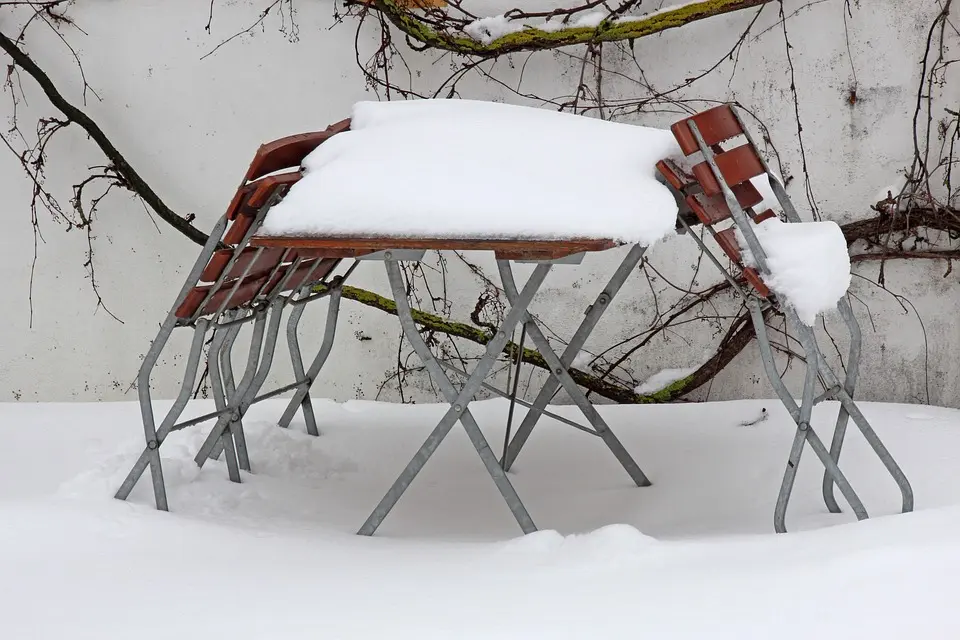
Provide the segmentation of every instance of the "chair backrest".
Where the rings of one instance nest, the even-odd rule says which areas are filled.
[[[249,167],[246,180],[250,181],[279,170],[299,166],[303,159],[319,145],[334,135],[349,130],[351,119],[345,119],[327,127],[324,131],[292,135],[261,145]]]
[[[676,122],[670,127],[685,157],[701,150],[692,131],[689,127],[690,121],[695,123],[708,146],[716,145],[743,134],[738,120],[728,104],[722,104],[712,108]]]
[[[696,124],[704,143],[713,153],[719,173],[730,188],[738,203],[753,220],[758,223],[775,216],[774,212],[768,209],[760,213],[754,212],[754,207],[763,201],[763,196],[749,180],[766,172],[756,149],[749,141],[726,151],[721,144],[746,134],[731,106],[723,104],[674,123],[671,130],[682,152],[688,157],[702,150],[690,126],[691,122]],[[719,246],[730,259],[741,268],[744,277],[764,298],[771,293],[755,269],[743,265],[735,225],[721,231],[712,230],[716,225],[732,217],[732,213],[724,198],[721,186],[709,164],[705,161],[695,164],[689,174],[668,159],[657,163],[657,168],[669,183],[683,195],[685,202],[703,224],[710,228]]]
[[[338,259],[320,259],[315,252],[277,247],[251,247],[247,245],[254,232],[260,210],[275,197],[280,197],[302,177],[300,165],[305,157],[333,135],[349,130],[350,122],[349,118],[329,126],[325,131],[289,136],[260,146],[229,206],[226,214],[229,224],[220,241],[228,247],[216,250],[202,271],[200,278],[175,311],[176,317],[185,320],[244,307],[257,300],[274,296],[323,279],[337,266]],[[282,173],[275,173],[282,169],[296,169]]]
[[[721,144],[744,134],[744,130],[730,105],[722,104],[674,123],[670,128],[683,153],[689,156],[701,150],[689,123],[695,123],[705,143],[715,154],[715,162],[723,179],[731,188],[749,184],[749,180],[765,173],[764,165],[753,145],[749,142],[728,150],[722,149]],[[721,187],[708,163],[704,161],[694,166],[692,172],[701,186],[704,194],[709,197],[723,194]]]
[[[284,175],[299,175],[300,166],[304,158],[311,153],[321,144],[334,135],[349,130],[351,121],[346,119],[329,126],[323,131],[292,135],[261,145],[258,149],[228,209],[227,215],[230,220],[234,219],[244,205],[244,197],[249,195],[250,191],[259,179],[283,169],[294,169],[298,170]]]

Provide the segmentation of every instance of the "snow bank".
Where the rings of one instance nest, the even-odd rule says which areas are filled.
[[[960,447],[960,411],[939,407],[866,403],[860,405],[908,473],[917,493],[919,512],[898,516],[899,495],[861,439],[850,436],[841,461],[874,518],[858,524],[850,512],[828,514],[820,496],[821,469],[812,455],[800,467],[786,535],[772,534],[770,517],[794,426],[782,406],[757,401],[597,407],[654,480],[652,487],[635,488],[600,441],[544,417],[510,477],[543,531],[522,537],[467,438],[455,432],[434,455],[374,538],[353,533],[449,406],[441,404],[336,403],[314,399],[324,436],[306,436],[299,416],[288,431],[274,426],[287,402],[273,399],[254,406],[244,421],[253,468],[239,485],[229,482],[222,459],[168,484],[171,512],[154,511],[147,473],[127,503],[112,499],[113,491],[143,446],[137,403],[0,404],[0,637],[12,640],[160,640],[226,637],[232,640],[358,638],[465,640],[553,638],[679,638],[808,640],[812,638],[958,638],[960,483],[954,452]],[[211,423],[172,433],[161,450],[165,471],[190,464]],[[508,402],[499,399],[470,405],[489,441],[502,441]],[[838,403],[828,401],[814,408],[814,424],[832,428]],[[770,418],[748,429],[737,426],[766,406]],[[190,417],[212,409],[212,400],[189,405]],[[551,407],[569,419],[579,417],[574,406]]]
[[[851,266],[846,241],[838,225],[832,221],[785,223],[774,217],[752,227],[766,255],[771,275],[765,282],[774,292],[795,309],[801,321],[812,326],[818,314],[831,310],[846,293],[851,283]],[[746,266],[756,267],[755,260],[738,228],[737,236]]]
[[[303,161],[305,176],[267,216],[260,233],[267,236],[315,235],[511,239],[607,238],[622,242],[649,245],[674,232],[677,207],[671,193],[655,178],[655,162],[680,152],[670,131],[596,119],[544,109],[470,100],[419,100],[395,102],[358,102],[353,109],[352,130],[330,138]]]

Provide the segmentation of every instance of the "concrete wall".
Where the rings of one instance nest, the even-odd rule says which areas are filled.
[[[208,3],[191,0],[143,0],[136,2],[81,2],[69,12],[86,33],[65,30],[99,99],[87,91],[85,107],[171,207],[183,214],[194,213],[200,229],[209,229],[225,207],[254,150],[262,141],[322,127],[347,115],[353,101],[371,98],[354,59],[354,25],[332,27],[331,1],[296,2],[296,35],[274,13],[257,29],[204,58],[218,43],[256,20],[264,2],[217,3],[211,34],[205,31]],[[6,319],[0,332],[0,400],[113,400],[129,398],[139,362],[196,255],[197,247],[153,219],[139,202],[121,191],[108,197],[97,216],[94,241],[97,286],[112,317],[99,308],[84,266],[88,238],[82,230],[68,232],[41,209],[36,267],[30,208],[31,185],[12,154],[0,153],[0,182],[4,195],[4,232],[0,237],[0,280],[6,284]],[[912,117],[924,40],[937,7],[919,0],[879,0],[854,6],[844,25],[844,2],[830,0],[807,7],[787,1],[787,21],[813,191],[824,217],[844,222],[873,214],[867,208],[913,158]],[[876,286],[877,264],[859,265],[853,287],[866,340],[860,396],[872,399],[960,406],[960,326],[957,322],[960,269],[943,278],[947,265],[939,261],[886,264],[886,290]],[[808,217],[782,29],[774,3],[764,10],[734,65],[729,63],[676,98],[738,99],[767,124],[788,174],[796,176],[789,190]],[[623,74],[605,87],[611,98],[643,95],[640,77],[655,88],[667,87],[712,65],[729,51],[756,11],[751,9],[636,42],[636,63],[609,50],[606,64]],[[334,399],[373,398],[396,361],[399,329],[393,317],[345,301],[340,338],[317,393]],[[589,257],[580,268],[557,269],[536,309],[560,335],[568,335],[622,252]],[[700,323],[655,341],[629,367],[637,380],[664,368],[700,363],[718,336]],[[49,149],[48,182],[66,206],[72,186],[104,158],[76,126],[59,134]],[[636,275],[589,345],[597,349],[632,334],[655,314],[647,281]],[[45,28],[32,27],[27,41],[29,51],[75,104],[84,101],[80,72],[69,50]],[[580,68],[563,54],[544,53],[526,62],[521,87],[525,93],[552,96],[572,93]],[[697,397],[724,398],[771,395],[753,345]],[[691,239],[677,236],[653,248],[649,259],[668,281],[689,281],[697,251]],[[463,264],[451,259],[449,285],[457,317],[465,319],[480,289]],[[174,396],[186,340],[173,342],[154,378],[157,397]],[[21,74],[27,101],[17,106],[19,122],[29,133],[37,117],[57,115],[29,78]],[[419,89],[437,86],[450,67],[433,56],[409,53]],[[472,78],[460,86],[463,97],[523,101],[495,83]],[[355,284],[386,293],[385,277],[370,263],[357,271]],[[516,87],[524,57],[516,56],[514,69],[501,60],[494,73]],[[638,122],[665,127],[678,116],[664,110],[631,117]],[[370,54],[379,34],[364,27],[359,36],[364,53]],[[413,376],[413,398],[429,398],[429,387]],[[702,287],[720,278],[706,266],[698,281]],[[491,14],[515,4],[483,1]],[[660,279],[655,285],[669,303],[669,285]],[[9,87],[0,109],[12,116]],[[394,388],[387,385],[380,399],[398,399]],[[15,21],[7,15],[0,27],[9,34]],[[306,323],[323,315],[319,304]]]

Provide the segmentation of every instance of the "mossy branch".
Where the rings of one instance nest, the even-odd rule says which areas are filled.
[[[427,47],[480,57],[493,57],[515,52],[553,49],[566,46],[602,42],[629,41],[659,33],[704,19],[766,4],[769,0],[704,0],[644,16],[603,21],[595,27],[573,26],[548,31],[532,26],[485,43],[465,35],[439,29],[421,19],[412,10],[403,8],[396,0],[373,0],[369,5],[383,13],[391,23],[412,39]]]
[[[711,378],[748,344],[753,335],[752,325],[748,324],[730,335],[712,359],[691,375],[675,382],[654,394],[642,395],[575,368],[568,369],[568,373],[578,385],[601,396],[622,404],[645,404],[669,402],[677,399],[702,385]],[[413,320],[427,330],[470,341],[485,346],[493,336],[489,331],[463,323],[447,319],[420,310],[412,309]],[[368,290],[346,285],[342,287],[342,297],[383,311],[397,316],[397,308],[394,300]],[[534,349],[523,348],[522,361],[545,370],[551,369],[541,354]],[[514,360],[519,346],[511,341],[506,344],[502,352]],[[313,287],[313,292],[322,292],[327,289],[323,284]]]

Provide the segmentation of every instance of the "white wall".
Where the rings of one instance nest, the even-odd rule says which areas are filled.
[[[370,98],[353,57],[354,25],[331,27],[331,1],[297,2],[298,40],[284,36],[274,15],[260,28],[201,60],[217,43],[255,20],[265,2],[217,3],[212,33],[204,31],[209,3],[190,0],[81,2],[69,12],[86,33],[66,31],[82,62],[85,76],[102,100],[88,94],[86,109],[171,207],[183,214],[196,213],[199,228],[208,229],[222,212],[257,145],[266,140],[319,128],[347,116],[353,101]],[[30,327],[29,290],[34,242],[29,211],[30,185],[12,154],[0,153],[0,185],[4,194],[4,232],[0,237],[0,280],[6,284],[7,318],[0,333],[0,400],[117,400],[136,396],[129,390],[140,361],[196,255],[197,248],[161,223],[159,232],[143,206],[124,192],[111,195],[103,204],[95,225],[96,276],[105,304],[122,322],[99,310],[84,268],[86,236],[78,230],[67,233],[42,210],[39,214],[42,235],[33,281],[33,319]],[[803,9],[787,20],[814,192],[824,216],[842,222],[872,215],[867,207],[912,158],[911,118],[924,40],[936,7],[919,0],[879,0],[855,6],[848,22],[850,59],[844,26],[842,1],[830,0]],[[960,269],[943,278],[944,262],[886,264],[886,292],[876,286],[877,264],[858,266],[853,292],[865,303],[856,305],[865,336],[861,397],[894,401],[960,405],[960,326],[957,322]],[[741,52],[734,75],[730,64],[687,91],[686,98],[738,98],[770,126],[773,140],[794,180],[789,190],[806,213],[782,32],[775,3],[767,7]],[[337,399],[372,398],[395,360],[399,329],[394,317],[345,301],[339,340],[317,393]],[[636,42],[636,58],[653,87],[666,87],[709,66],[729,50],[755,10],[706,21]],[[560,335],[568,335],[623,251],[589,257],[580,268],[556,269],[537,309]],[[48,182],[66,206],[72,185],[104,159],[77,127],[70,127],[49,147]],[[654,344],[631,366],[638,380],[662,367],[696,365],[716,337],[702,327]],[[602,346],[628,335],[652,318],[651,297],[644,278],[636,275],[589,345]],[[44,28],[29,31],[28,50],[74,103],[82,102],[80,75],[70,52]],[[697,397],[725,398],[771,395],[753,345]],[[523,90],[540,95],[570,94],[579,72],[566,56],[547,53],[533,57],[524,71]],[[649,260],[670,279],[687,279],[696,253],[691,239],[678,236],[653,248]],[[185,356],[183,339],[172,343],[155,375],[156,396],[172,397]],[[58,115],[24,74],[27,102],[17,108],[20,125],[30,132],[37,116]],[[479,290],[462,266],[451,261],[453,295],[464,320]],[[639,94],[637,66],[610,54],[608,62],[626,78],[608,85],[608,96]],[[424,90],[438,83],[449,66],[412,52],[406,59],[422,73],[416,84]],[[461,85],[464,97],[520,101],[493,83],[472,80]],[[385,279],[373,263],[358,270],[354,284],[387,293]],[[678,117],[674,112],[637,116],[641,123],[665,126]],[[516,84],[519,72],[500,62],[497,76]],[[921,316],[903,310],[892,294],[907,296]],[[360,39],[367,54],[378,34],[364,29]],[[846,102],[854,77],[856,72],[856,105]],[[719,274],[705,270],[701,286],[719,279]],[[5,15],[0,28],[11,34],[14,21]],[[10,117],[9,89],[1,108]],[[788,16],[803,3],[787,1]],[[359,341],[353,332],[361,332],[373,340]]]

